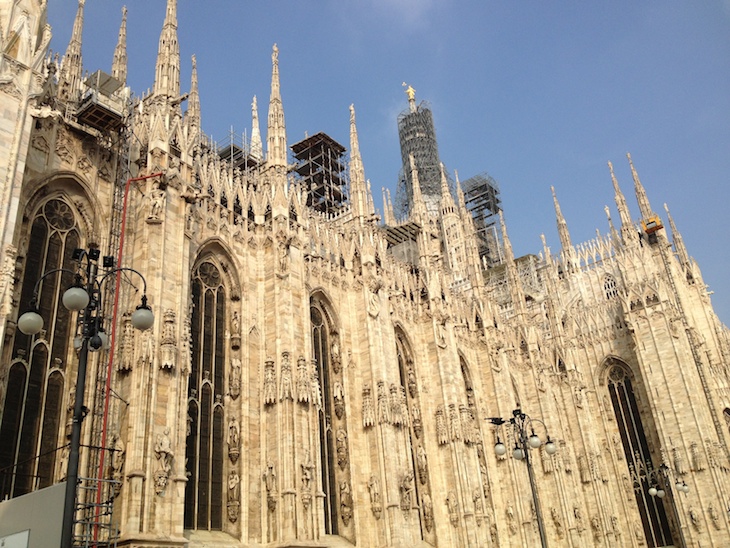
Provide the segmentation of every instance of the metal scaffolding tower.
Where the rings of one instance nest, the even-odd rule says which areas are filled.
[[[406,215],[412,207],[412,186],[410,162],[410,156],[413,155],[418,174],[418,178],[424,200],[428,209],[437,213],[441,196],[440,187],[440,162],[433,118],[430,106],[427,102],[423,101],[418,105],[413,104],[408,110],[402,112],[398,117],[398,129],[403,166],[403,185],[399,185],[399,192],[405,190],[406,196],[395,200],[403,210],[397,212],[398,215]]]
[[[500,233],[497,224],[499,212],[502,208],[498,183],[486,173],[473,176],[462,183],[467,208],[473,216],[478,239],[479,251],[480,256],[487,266],[493,266],[502,263],[502,245]]]
[[[343,209],[347,200],[347,173],[346,148],[323,132],[320,132],[290,146],[298,165],[293,169],[299,177],[307,194],[307,206],[324,213],[336,214]]]

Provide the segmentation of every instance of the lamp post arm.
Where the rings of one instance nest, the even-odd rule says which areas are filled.
[[[71,274],[75,276],[79,273],[65,268],[58,268],[46,272],[35,282],[33,290],[33,294],[31,302],[36,303],[38,295],[38,290],[41,282],[47,277],[51,275],[59,272],[63,272]]]
[[[147,287],[146,280],[140,272],[135,269],[128,267],[118,267],[105,272],[105,273],[101,278],[99,282],[100,287],[110,275],[115,274],[118,276],[121,272],[132,272],[136,274],[141,278],[143,285],[143,294],[146,295],[147,291]],[[118,287],[115,288],[118,290]]]

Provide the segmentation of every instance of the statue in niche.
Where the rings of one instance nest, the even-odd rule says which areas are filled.
[[[150,197],[150,212],[148,217],[148,221],[158,222],[161,221],[161,215],[164,207],[165,199],[165,191],[161,189],[159,183],[155,181]]]
[[[446,504],[448,509],[450,522],[454,528],[459,526],[458,502],[456,494],[452,491],[448,493],[446,500]]]
[[[235,469],[234,469],[229,472],[228,481],[227,506],[228,518],[231,523],[235,523],[238,519],[240,508],[240,479],[239,475]]]
[[[241,372],[242,366],[240,358],[234,357],[231,361],[231,371],[229,383],[229,388],[230,394],[232,399],[237,399],[240,394],[241,386]]]
[[[344,397],[342,385],[339,380],[335,380],[333,389],[333,393],[334,405],[335,413],[338,419],[342,419],[344,412]]]
[[[280,241],[278,247],[279,269],[281,273],[286,273],[288,269],[289,257],[289,251],[288,244],[284,241]]]
[[[450,432],[451,440],[456,441],[461,439],[461,428],[459,416],[455,404],[449,404],[449,416]]]
[[[162,337],[160,347],[160,369],[171,371],[175,368],[176,360],[175,320],[175,312],[169,309],[164,313],[164,320]]]
[[[376,518],[376,519],[380,519],[382,511],[382,507],[380,491],[379,482],[375,475],[371,475],[368,483],[368,487],[371,505],[371,509]]]
[[[283,357],[281,366],[280,393],[280,401],[289,400],[293,400],[293,391],[292,382],[291,367],[288,352],[285,358]]]
[[[369,315],[374,318],[378,316],[380,309],[380,301],[378,292],[379,288],[369,293],[368,304],[367,310]]]
[[[231,346],[233,350],[237,350],[240,348],[241,336],[241,331],[240,318],[238,312],[234,311],[232,315],[230,324],[231,332]]]
[[[424,493],[421,498],[423,513],[424,524],[427,531],[430,532],[433,527],[433,506],[431,498],[428,493]]]
[[[412,472],[408,471],[402,478],[399,485],[400,495],[400,506],[402,511],[407,511],[411,509],[413,505],[412,495],[414,487],[412,486],[414,477]]]
[[[593,531],[593,535],[596,542],[600,542],[602,533],[601,529],[601,525],[600,518],[595,514],[591,519],[591,527]]]
[[[418,406],[415,402],[411,409],[411,423],[413,428],[414,434],[417,439],[421,439],[420,438],[422,431],[422,423],[420,411]]]
[[[300,356],[297,362],[297,398],[300,403],[308,404],[310,400],[310,380],[308,372],[306,359],[302,356]]]
[[[517,526],[516,526],[514,510],[511,504],[508,504],[505,510],[505,514],[507,518],[508,523],[508,527],[511,535],[516,534],[517,530]]]
[[[421,484],[424,485],[426,484],[428,477],[428,472],[427,455],[422,445],[419,445],[417,451],[417,463],[419,479]]]
[[[401,413],[401,409],[400,396],[398,388],[395,383],[391,383],[390,388],[390,411],[391,423],[396,426],[399,426],[403,424]]]
[[[335,374],[339,374],[341,367],[341,356],[339,342],[339,335],[336,331],[331,334],[330,353],[330,357],[332,368]]]
[[[265,361],[263,394],[264,398],[264,405],[270,405],[276,403],[276,381],[275,364],[273,359],[268,359]]]
[[[322,408],[322,394],[320,382],[318,369],[316,360],[312,360],[311,392],[312,399],[312,403],[318,408]]]
[[[583,522],[583,518],[581,508],[575,505],[573,509],[573,513],[575,520],[575,527],[580,536],[585,529]]]
[[[348,526],[352,515],[352,511],[353,503],[349,484],[346,480],[339,483],[340,507],[340,514],[342,521],[345,526]]]
[[[400,413],[402,419],[402,424],[407,427],[409,423],[409,417],[410,415],[407,401],[406,390],[402,385],[399,387]]]
[[[556,507],[551,507],[550,510],[551,517],[555,526],[557,536],[561,539],[564,537],[564,531],[562,521],[560,516],[559,511]]]
[[[238,420],[232,416],[229,420],[228,443],[228,454],[232,463],[236,463],[240,454],[240,433]]]
[[[170,431],[169,427],[165,427],[162,434],[158,434],[156,440],[154,449],[157,459],[158,459],[159,469],[166,473],[170,473],[173,458],[173,454],[170,437],[169,438]]]
[[[708,514],[710,518],[711,522],[713,526],[716,530],[721,530],[720,518],[718,513],[715,507],[711,501],[708,507]]]
[[[58,466],[59,473],[58,475],[59,481],[64,481],[67,477],[68,468],[69,452],[69,445],[65,445],[61,451]]]
[[[122,486],[123,476],[123,471],[126,455],[125,447],[119,434],[114,434],[112,444],[111,469],[111,478],[115,482],[113,487],[114,497],[118,496]]]
[[[390,423],[390,417],[387,392],[384,381],[380,380],[377,384],[378,388],[378,420],[379,424],[386,424]]]
[[[690,521],[695,529],[699,532],[701,531],[701,520],[698,511],[693,507],[691,505],[688,511]]]
[[[121,372],[127,372],[132,370],[134,358],[134,330],[131,321],[131,314],[127,312],[123,314],[122,340],[121,343],[122,348],[121,359],[118,365],[117,370]]]
[[[475,513],[479,515],[479,520],[484,512],[483,502],[482,495],[481,491],[479,487],[478,487],[473,490],[472,497],[474,504],[474,509]]]
[[[301,486],[302,492],[307,493],[311,491],[311,485],[313,474],[315,467],[311,460],[311,456],[309,452],[306,453],[307,457],[301,465]]]
[[[407,382],[409,393],[411,398],[415,398],[417,393],[417,386],[414,372],[412,368],[413,367],[409,367],[407,373]]]
[[[344,470],[348,463],[347,435],[346,431],[341,428],[337,430],[336,437],[336,447],[337,461],[339,466],[341,470]]]
[[[366,428],[373,426],[375,423],[375,415],[373,405],[372,392],[371,385],[366,382],[363,387],[362,402],[363,412],[362,410],[363,422],[363,427]]]
[[[276,508],[276,477],[275,466],[273,462],[269,460],[263,475],[263,479],[267,493],[267,505],[270,512],[273,512]]]

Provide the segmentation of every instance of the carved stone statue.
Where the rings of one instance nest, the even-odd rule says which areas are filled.
[[[287,353],[287,357],[282,359],[281,370],[280,377],[281,375],[280,384],[280,401],[289,400],[293,400],[293,392],[291,366],[289,358]]]
[[[302,476],[301,483],[301,487],[303,492],[311,492],[311,485],[313,474],[315,467],[311,460],[311,456],[308,451],[306,461],[301,464],[301,472]]]
[[[424,485],[427,483],[428,476],[428,472],[427,455],[422,445],[419,445],[417,451],[417,463],[419,479],[421,484]]]
[[[115,482],[113,490],[116,497],[121,490],[123,478],[123,471],[126,455],[125,447],[118,433],[113,436],[111,463],[111,477]]]
[[[235,523],[239,517],[240,507],[240,478],[236,470],[234,468],[229,472],[228,481],[227,506],[228,518],[231,523]]]
[[[353,502],[348,481],[343,481],[339,483],[340,506],[340,516],[344,525],[348,526],[352,515]]]
[[[229,420],[228,443],[228,454],[232,463],[236,463],[240,454],[240,433],[238,421],[233,415]]]
[[[231,361],[231,370],[229,384],[229,388],[230,394],[232,399],[236,399],[240,395],[241,383],[241,369],[242,367],[240,358],[234,357]]]
[[[376,519],[380,519],[382,511],[382,506],[381,499],[379,482],[375,475],[371,475],[368,483],[368,487],[372,511],[376,518]]]
[[[348,463],[347,432],[341,428],[337,430],[336,437],[336,445],[337,461],[339,466],[341,470],[344,470]]]
[[[269,460],[263,475],[263,479],[267,493],[267,505],[270,512],[275,510],[277,501],[276,496],[277,492],[276,485],[276,475],[275,466],[273,462]]]
[[[375,423],[375,413],[373,404],[372,391],[371,385],[368,383],[363,384],[362,405],[363,427],[366,428],[373,426]]]
[[[309,403],[310,399],[310,377],[307,370],[307,364],[306,360],[303,356],[299,356],[297,363],[297,401],[301,403]]]
[[[413,491],[413,473],[409,470],[402,478],[399,485],[400,495],[400,506],[402,511],[409,511],[413,505],[412,495]]]
[[[432,500],[429,494],[427,492],[423,494],[421,499],[422,503],[424,524],[427,531],[430,532],[433,527],[433,507]]]
[[[158,183],[155,183],[150,196],[150,213],[147,220],[154,221],[160,221],[162,212],[164,207],[165,197],[165,191],[160,188]]]
[[[263,392],[265,405],[271,405],[275,404],[277,400],[276,393],[276,380],[275,363],[273,359],[268,359],[265,361],[264,376],[264,383]]]
[[[157,436],[154,450],[158,460],[159,469],[167,473],[170,473],[173,458],[173,454],[170,437],[169,438],[170,431],[169,427],[165,427],[163,433]]]
[[[459,523],[458,504],[457,495],[452,491],[448,493],[446,500],[446,504],[448,509],[450,522],[453,527],[458,527]]]

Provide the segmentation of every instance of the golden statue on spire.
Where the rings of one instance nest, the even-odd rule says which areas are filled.
[[[405,92],[408,97],[409,102],[414,102],[415,100],[415,95],[416,91],[412,86],[408,85],[404,82],[403,81],[402,86],[407,89],[405,89]]]

